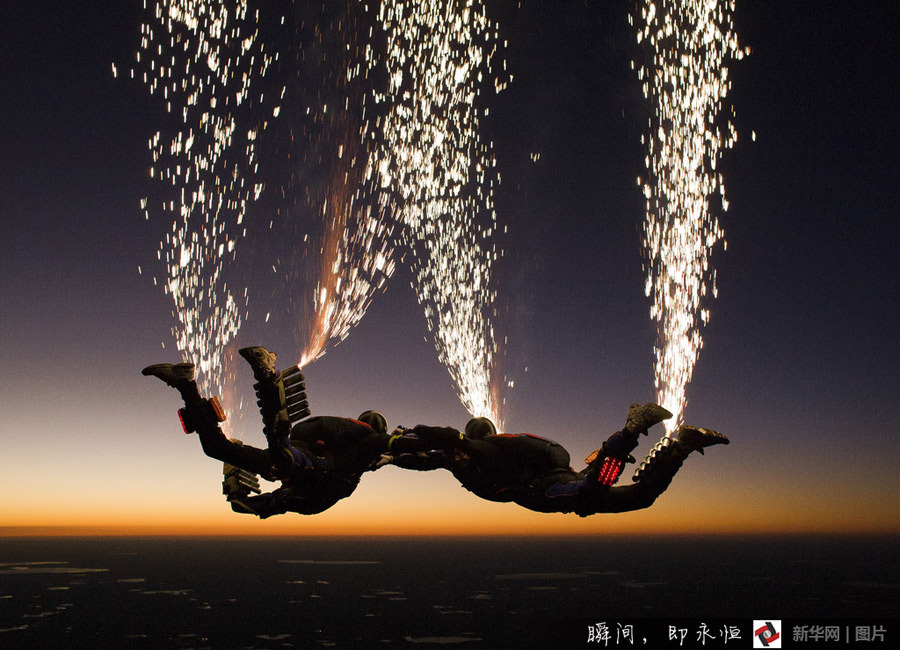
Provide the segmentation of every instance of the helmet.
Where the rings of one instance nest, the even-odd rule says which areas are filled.
[[[373,410],[369,410],[362,413],[357,419],[357,420],[366,424],[373,428],[377,432],[383,434],[387,434],[387,422],[385,416],[379,412]]]
[[[497,431],[495,426],[491,420],[485,417],[478,417],[470,420],[465,427],[465,434],[468,438],[476,440],[482,440],[487,436],[496,435]]]

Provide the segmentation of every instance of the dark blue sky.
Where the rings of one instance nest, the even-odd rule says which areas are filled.
[[[893,462],[900,450],[900,429],[892,413],[900,395],[898,334],[900,216],[895,193],[900,181],[896,36],[900,15],[895,3],[739,2],[734,23],[741,43],[753,54],[731,65],[732,90],[727,98],[740,139],[721,164],[731,209],[720,218],[728,245],[714,252],[719,291],[689,394],[686,420],[728,432],[733,446],[706,458],[694,478],[723,486],[724,500],[752,499],[757,512],[778,508],[775,495],[852,495],[853,503],[867,503],[874,494],[894,504],[883,516],[895,531],[900,526],[899,483]],[[136,268],[153,264],[158,243],[138,204],[149,189],[147,140],[160,126],[161,114],[139,83],[111,74],[111,63],[126,71],[140,40],[141,2],[55,3],[31,0],[7,2],[0,34],[0,353],[0,431],[10,450],[2,462],[24,477],[60,470],[71,454],[83,453],[98,470],[104,450],[138,471],[175,453],[166,441],[154,445],[147,462],[141,431],[168,426],[174,398],[138,374],[150,362],[174,361],[169,299]],[[644,285],[640,237],[644,201],[634,179],[644,171],[640,135],[649,111],[629,62],[639,53],[626,19],[629,2],[532,2],[491,5],[508,45],[506,56],[515,81],[498,98],[484,129],[496,148],[503,183],[496,197],[499,221],[509,225],[501,293],[510,315],[507,367],[517,386],[509,394],[508,428],[556,437],[579,459],[621,424],[628,402],[653,399],[652,345],[654,337]],[[375,405],[396,423],[464,424],[466,416],[434,354],[403,267],[349,339],[308,369],[315,410],[349,415]],[[260,339],[288,358],[294,353],[291,333],[261,330]],[[46,441],[55,451],[50,467],[38,460]]]

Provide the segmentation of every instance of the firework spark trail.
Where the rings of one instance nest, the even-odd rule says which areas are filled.
[[[331,164],[324,195],[320,202],[325,234],[322,241],[320,269],[314,295],[314,315],[300,363],[304,365],[324,354],[328,345],[337,345],[363,317],[373,296],[393,273],[393,221],[389,212],[378,204],[375,183],[366,146],[372,141],[365,111],[368,68],[365,64],[366,49],[363,34],[367,29],[360,20],[360,7],[356,1],[348,1],[331,24],[331,33],[340,36],[340,52],[326,51],[321,59],[331,61],[329,75],[335,79],[337,103],[323,118],[327,121]]]
[[[148,14],[151,18],[142,27],[142,43],[137,55],[137,67],[143,67],[142,79],[152,95],[161,96],[174,119],[180,120],[171,139],[158,132],[149,141],[153,162],[151,176],[171,186],[172,193],[160,206],[163,213],[173,215],[172,229],[161,241],[158,256],[166,265],[165,291],[173,297],[177,324],[172,330],[183,356],[197,362],[201,385],[220,393],[224,390],[224,376],[220,359],[225,346],[236,336],[246,315],[246,293],[229,286],[224,272],[242,235],[241,227],[249,205],[258,198],[263,186],[256,176],[257,155],[256,142],[261,127],[259,117],[249,117],[261,107],[264,98],[252,94],[257,81],[264,76],[271,60],[258,40],[255,25],[257,16],[251,14],[245,1],[159,0]],[[148,220],[150,209],[145,199],[144,206]],[[278,115],[277,105],[270,114]]]
[[[359,156],[359,142],[351,129],[347,129],[345,141],[339,148],[339,158],[350,157],[347,166],[334,164],[328,185],[329,191],[322,207],[322,214],[325,224],[325,234],[321,248],[321,268],[314,296],[314,315],[308,336],[308,341],[301,355],[300,365],[304,366],[324,354],[329,343],[337,345],[361,319],[365,313],[375,291],[382,288],[394,269],[390,222],[381,218],[381,214],[371,201],[360,201],[372,196],[370,187],[362,181],[363,161]]]
[[[487,19],[482,3],[474,0],[457,3],[429,0],[413,3],[396,0],[383,0],[377,15],[388,43],[383,62],[370,51],[370,64],[381,65],[390,78],[388,92],[374,95],[375,103],[388,111],[379,121],[382,136],[370,164],[384,190],[389,191],[402,224],[405,242],[412,251],[413,283],[441,362],[448,368],[464,406],[472,415],[491,417],[501,428],[499,391],[496,383],[498,348],[492,323],[495,294],[490,282],[492,267],[499,253],[491,243],[497,227],[493,203],[493,187],[499,181],[491,146],[479,138],[480,111],[476,103],[482,87],[493,78],[490,64],[497,47],[497,28]],[[494,81],[496,91],[503,86]]]
[[[266,167],[266,179],[275,189],[276,201],[269,206],[282,242],[280,254],[269,255],[277,260],[279,279],[275,299],[285,308],[300,351],[297,357],[301,366],[310,363],[341,342],[362,319],[376,291],[383,288],[393,271],[393,222],[389,214],[378,208],[375,181],[367,170],[369,137],[365,114],[368,69],[364,62],[365,15],[356,0],[341,3],[291,2],[291,33],[275,74],[285,85],[278,137],[269,136],[265,142],[274,154]],[[268,241],[269,252],[279,246]]]
[[[247,0],[160,0],[148,10],[136,66],[151,94],[162,97],[175,125],[172,137],[156,133],[151,140],[152,176],[163,181],[171,193],[159,202],[143,201],[148,220],[159,209],[173,220],[171,229],[162,239],[157,257],[165,261],[164,290],[173,297],[176,325],[172,330],[183,356],[198,363],[198,378],[204,389],[228,397],[235,396],[235,339],[252,315],[274,328],[279,314],[287,311],[291,327],[302,341],[301,363],[308,363],[345,338],[363,316],[373,295],[393,272],[390,221],[371,208],[373,179],[366,181],[363,120],[362,51],[352,1],[336,9],[313,3],[258,3],[264,15]]]
[[[708,322],[709,312],[704,305],[716,293],[715,272],[710,263],[710,251],[725,236],[709,203],[718,192],[723,210],[727,209],[722,176],[715,170],[723,150],[731,147],[738,136],[731,122],[717,126],[721,104],[729,88],[727,61],[744,57],[732,29],[733,2],[726,0],[642,0],[631,24],[637,24],[637,41],[649,49],[653,63],[637,67],[645,95],[655,108],[647,134],[641,139],[645,146],[648,177],[642,184],[647,202],[644,241],[649,260],[645,291],[652,298],[651,317],[657,324],[655,375],[657,401],[676,415],[666,423],[668,435],[680,424],[686,402],[686,389],[702,346],[701,327]]]

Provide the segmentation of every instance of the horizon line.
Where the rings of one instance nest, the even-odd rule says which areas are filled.
[[[532,532],[510,533],[493,531],[441,532],[381,532],[375,531],[349,532],[256,531],[248,530],[236,531],[225,528],[213,527],[200,530],[175,530],[144,526],[72,526],[0,526],[0,539],[33,538],[64,538],[85,537],[108,538],[136,537],[147,538],[264,538],[329,539],[458,539],[472,538],[533,539],[570,539],[575,540],[624,538],[695,539],[734,538],[755,539],[792,538],[829,538],[866,537],[881,538],[900,537],[900,530],[880,529],[862,530],[814,529],[789,531],[779,530],[666,531],[648,531]]]

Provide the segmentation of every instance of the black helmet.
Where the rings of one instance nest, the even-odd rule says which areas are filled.
[[[475,440],[482,440],[487,436],[496,435],[497,431],[495,426],[491,420],[485,417],[478,417],[470,420],[465,427],[465,435],[469,438]]]
[[[377,432],[383,434],[387,434],[387,421],[382,413],[372,410],[368,410],[361,414],[357,419],[357,420],[366,424],[373,428]]]

